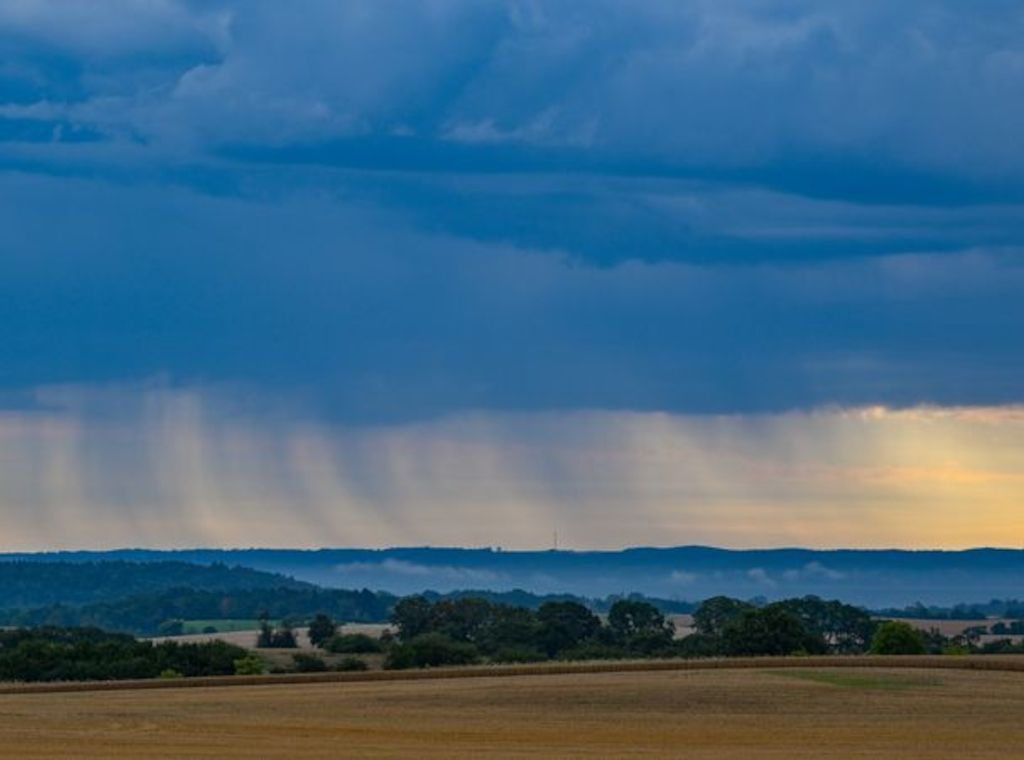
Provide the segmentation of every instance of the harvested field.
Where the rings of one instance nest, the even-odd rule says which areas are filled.
[[[1000,622],[1012,622],[1008,620],[996,619],[956,620],[937,620],[918,618],[888,618],[907,623],[923,631],[937,630],[943,635],[949,637],[960,635],[969,628],[980,626],[988,627]]]
[[[892,668],[766,668],[567,674],[233,687],[0,696],[0,757],[34,758],[137,757],[157,758],[512,757],[617,757],[638,755],[707,758],[834,758],[863,757],[982,758],[1013,756],[1024,743],[1024,673]]]
[[[693,625],[693,616],[689,614],[672,614],[665,616],[675,625],[675,634],[676,638],[683,638],[695,632]]]
[[[949,637],[961,635],[969,628],[981,626],[987,628],[1001,622],[1007,624],[1015,622],[1011,619],[987,619],[965,620],[936,620],[913,618],[893,618],[907,623],[923,631],[937,630],[943,635]],[[1003,635],[983,634],[977,639],[981,644],[1008,639],[1016,644],[1024,640],[1024,636],[1018,635]]]
[[[200,633],[150,638],[155,642],[168,641],[174,641],[182,643],[222,640],[229,643],[251,649],[255,648],[259,632],[257,628],[249,630],[224,631],[215,633]],[[340,633],[349,634],[362,633],[378,639],[386,630],[392,630],[390,625],[382,623],[349,623],[339,628]],[[303,651],[315,650],[308,640],[308,627],[298,627],[294,629],[299,647]]]

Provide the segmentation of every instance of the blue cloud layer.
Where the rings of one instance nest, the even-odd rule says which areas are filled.
[[[122,382],[160,375],[188,384],[235,383],[307,400],[323,412],[346,418],[408,418],[468,408],[535,409],[590,407],[698,411],[746,411],[835,404],[1019,403],[1024,167],[1024,15],[1016,2],[864,2],[310,2],[287,8],[273,2],[124,2],[11,3],[0,8],[0,223],[4,244],[0,267],[0,385],[7,392],[45,384]]]

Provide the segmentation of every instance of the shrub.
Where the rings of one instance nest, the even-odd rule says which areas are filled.
[[[367,663],[356,657],[349,656],[343,658],[335,665],[334,670],[343,672],[364,671],[368,669]]]
[[[507,647],[497,650],[491,658],[494,662],[503,663],[530,663],[543,661],[548,658],[545,654],[536,649],[525,647]]]
[[[578,661],[587,660],[599,660],[622,659],[627,657],[627,653],[622,647],[612,644],[602,643],[594,641],[566,650],[561,655],[562,659]]]
[[[378,653],[382,651],[382,645],[380,641],[365,634],[341,634],[333,637],[324,644],[324,648],[331,653],[344,654],[359,654]]]
[[[393,647],[385,660],[384,665],[385,669],[403,669],[417,667],[433,667],[449,665],[461,665],[475,663],[479,658],[478,650],[471,644],[455,641],[445,635],[434,633],[428,633],[416,637],[407,642]]]
[[[722,643],[720,637],[714,635],[694,633],[673,642],[673,656],[684,658],[703,658],[719,656],[722,654]]]
[[[249,654],[244,657],[234,660],[234,670],[236,675],[260,675],[264,673],[265,667],[264,661],[258,656],[254,654]]]
[[[328,669],[326,663],[320,657],[306,653],[298,653],[293,656],[294,665],[296,671],[301,673],[320,672],[324,672]]]
[[[158,677],[161,679],[178,679],[184,676],[178,671],[172,668],[168,668],[161,671]]]
[[[926,653],[926,643],[925,634],[907,623],[898,621],[886,621],[879,626],[872,641],[870,653],[881,655],[919,655]]]

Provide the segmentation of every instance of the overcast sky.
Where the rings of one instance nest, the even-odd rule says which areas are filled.
[[[382,545],[400,543],[542,545],[556,526],[580,547],[701,542],[734,545],[1017,545],[1024,541],[1024,422],[1024,138],[1024,6],[1011,0],[751,0],[296,2],[7,0],[0,7],[0,506],[8,547],[205,544]]]

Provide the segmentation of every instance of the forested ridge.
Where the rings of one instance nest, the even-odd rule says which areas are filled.
[[[123,599],[127,597],[158,593],[172,588],[194,588],[208,590],[271,589],[284,588],[296,589],[313,588],[312,584],[296,580],[284,575],[218,563],[204,565],[178,561],[165,561],[144,563],[115,560],[92,562],[60,562],[18,561],[0,562],[0,610],[39,608],[54,605],[82,605]]]

